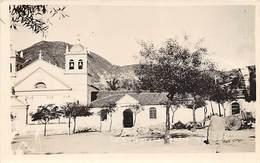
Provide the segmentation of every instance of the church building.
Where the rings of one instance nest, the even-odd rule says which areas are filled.
[[[22,122],[24,124],[28,123],[29,113],[37,110],[38,106],[48,104],[62,105],[68,102],[78,102],[81,104],[86,104],[90,102],[91,91],[98,89],[91,87],[88,83],[88,79],[89,75],[87,69],[87,62],[88,50],[82,45],[80,43],[73,45],[70,49],[67,45],[65,55],[65,68],[59,67],[47,61],[43,60],[43,55],[41,49],[39,52],[38,59],[34,61],[28,65],[19,70],[20,63],[17,63],[23,58],[22,51],[18,54],[11,49],[10,66],[12,88],[11,107],[11,111],[17,116],[17,120]]]

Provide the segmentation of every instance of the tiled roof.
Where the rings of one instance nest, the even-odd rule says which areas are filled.
[[[107,92],[102,92],[102,97],[100,98],[99,94],[98,97],[99,98],[91,103],[93,107],[104,107],[109,103],[114,103],[121,99],[122,97],[126,95],[126,94],[131,96],[137,100],[138,100],[140,105],[160,105],[161,102],[167,100],[167,93],[153,93],[147,92],[137,93],[126,91],[122,92],[118,91],[109,91]],[[110,94],[106,96],[103,96],[105,94]]]

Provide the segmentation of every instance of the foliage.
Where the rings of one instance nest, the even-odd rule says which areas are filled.
[[[120,88],[122,89],[129,90],[137,92],[141,92],[140,87],[140,82],[138,80],[134,79],[124,79],[120,81]]]
[[[60,117],[61,115],[61,111],[60,113],[57,109],[58,107],[54,104],[49,104],[45,105],[39,106],[39,108],[37,112],[33,114],[32,115],[32,121],[35,121],[40,120],[44,125],[44,136],[46,136],[46,128],[47,124],[51,119],[55,119]]]
[[[246,96],[246,100],[249,102],[252,101],[256,101],[256,70],[255,66],[249,66],[248,68],[250,73],[249,74],[249,82],[250,84],[249,89],[249,93],[245,94],[248,96]]]
[[[176,129],[186,129],[186,125],[184,124],[180,121],[179,121],[171,126],[173,127],[171,128]]]
[[[82,128],[84,129],[79,129],[74,133],[82,133],[93,132],[97,132],[97,130],[93,128]]]
[[[64,18],[69,16],[68,15],[64,13],[65,9],[65,7],[50,7],[47,5],[10,5],[9,8],[10,18],[11,25],[10,23],[10,28],[12,29],[16,29],[21,25],[24,27],[29,29],[36,33],[42,32],[43,33],[47,31],[50,25],[52,25],[51,20],[52,17],[59,16],[59,20]]]
[[[48,104],[46,105],[42,105],[37,108],[39,108],[36,113],[34,113],[31,115],[32,119],[32,121],[35,121],[40,120],[43,124],[48,123],[49,120],[55,119],[60,117],[61,116],[61,112],[59,111],[57,106],[54,104]]]
[[[200,106],[199,102],[209,96],[208,91],[212,83],[213,79],[209,72],[214,70],[215,66],[210,60],[206,59],[207,49],[201,46],[199,42],[194,44],[194,46],[185,46],[191,44],[182,45],[175,39],[167,39],[160,48],[156,48],[153,42],[141,42],[140,44],[142,48],[140,54],[142,59],[138,69],[136,71],[137,76],[141,82],[141,89],[148,90],[152,92],[166,92],[169,94],[167,96],[169,101],[166,104],[166,126],[165,143],[167,143],[169,138],[170,121],[169,114],[170,106],[173,105],[178,106],[180,102],[184,101],[179,99],[185,99],[187,96],[192,98],[194,102],[193,108],[194,112],[193,116],[195,122],[195,109]],[[184,37],[185,42],[188,42],[187,37]],[[201,100],[196,100],[198,95]]]
[[[136,72],[142,84],[142,88],[146,90],[154,91],[159,92],[169,92],[168,96],[171,101],[176,96],[178,96],[189,94],[195,94],[206,95],[205,90],[208,85],[209,79],[210,78],[207,72],[208,71],[214,68],[214,65],[209,61],[205,59],[203,55],[207,55],[207,49],[199,47],[196,47],[193,51],[185,47],[182,47],[177,40],[168,39],[160,49],[156,49],[154,44],[152,43],[141,42],[142,49],[140,53],[144,60],[140,65]]]
[[[93,114],[90,110],[90,107],[89,106],[80,104],[76,102],[71,102],[73,103],[67,103],[67,106],[64,111],[65,111],[64,115],[67,117],[71,115],[72,117],[85,116],[91,116]]]
[[[114,112],[115,112],[116,104],[117,103],[111,102],[107,102],[109,103],[105,103],[102,108],[104,108],[101,110],[105,111],[106,114],[110,114]]]
[[[116,78],[112,78],[110,79],[109,79],[105,82],[107,83],[110,90],[117,90],[119,87],[119,80]]]
[[[74,122],[73,133],[77,132],[76,131],[76,118],[81,116],[88,117],[86,116],[90,116],[94,113],[90,111],[91,107],[90,105],[84,105],[80,104],[77,102],[69,102],[65,104],[66,105],[61,106],[62,111],[64,116],[69,118],[69,124],[68,122],[69,132],[70,135],[70,128],[71,118],[73,118]]]
[[[106,115],[105,116],[109,115],[110,117],[110,132],[112,128],[112,115],[116,110],[116,103],[112,102],[109,102],[103,105],[105,106],[101,107],[104,108],[97,114],[101,115],[101,122],[102,121],[107,118],[102,117],[102,116]],[[100,132],[101,130],[101,126],[100,127]],[[101,123],[99,124],[101,125]]]
[[[97,84],[99,88],[103,89],[112,90],[129,90],[133,91],[140,92],[140,82],[136,79],[131,76],[128,76],[119,72],[108,73],[108,72],[101,75],[100,76],[100,81],[95,84]]]

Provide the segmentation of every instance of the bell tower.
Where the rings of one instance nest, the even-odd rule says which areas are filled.
[[[79,44],[75,44],[77,45],[73,45],[69,50],[68,44],[66,47],[65,60],[65,73],[68,74],[82,74],[87,73],[87,58],[88,52],[86,48],[83,45]]]
[[[79,43],[74,45],[73,45],[70,49],[68,45],[66,46],[65,59],[65,72],[64,72],[66,79],[66,84],[67,82],[72,89],[72,90],[70,95],[74,102],[78,101],[82,104],[87,104],[87,83],[88,85],[87,79],[88,75],[87,70],[87,59],[88,53],[87,49],[81,44]]]

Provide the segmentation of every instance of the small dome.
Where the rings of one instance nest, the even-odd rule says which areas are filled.
[[[85,50],[84,46],[80,44],[76,44],[75,46],[74,44],[70,50],[70,52],[84,52]]]

